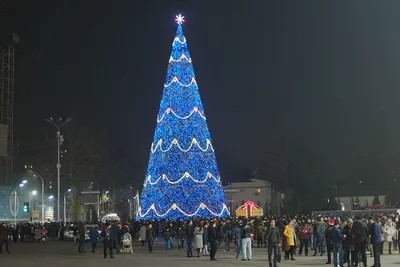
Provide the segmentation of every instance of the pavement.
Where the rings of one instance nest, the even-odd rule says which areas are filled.
[[[171,250],[167,251],[163,248],[162,243],[158,243],[151,254],[147,252],[146,247],[134,246],[134,254],[124,253],[116,254],[114,259],[104,259],[102,253],[103,249],[100,245],[97,249],[96,253],[77,253],[77,246],[68,241],[49,240],[49,242],[44,244],[28,243],[22,243],[10,244],[10,254],[6,254],[0,255],[0,266],[37,267],[75,267],[79,266],[90,267],[97,267],[114,265],[120,267],[130,266],[141,267],[161,266],[186,267],[204,266],[208,264],[212,264],[212,266],[229,267],[241,266],[262,267],[268,266],[266,249],[253,248],[253,260],[244,262],[235,258],[235,251],[226,252],[222,250],[218,251],[216,257],[218,261],[209,261],[209,257],[191,258],[186,258],[186,250]],[[278,266],[326,266],[326,257],[298,256],[295,261],[284,261]],[[396,251],[394,255],[382,255],[382,267],[388,267],[400,266],[400,255]],[[373,263],[373,258],[368,257],[370,267]],[[87,251],[90,251],[90,244],[86,244]]]

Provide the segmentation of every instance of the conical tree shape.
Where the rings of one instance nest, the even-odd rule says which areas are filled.
[[[151,148],[147,172],[141,197],[137,220],[155,220],[165,219],[174,220],[179,219],[229,217],[224,193],[220,178],[213,147],[195,77],[191,59],[183,32],[182,26],[179,22],[174,40],[161,102],[153,141]]]

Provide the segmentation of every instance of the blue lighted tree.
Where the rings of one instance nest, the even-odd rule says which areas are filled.
[[[137,220],[208,218],[225,217],[229,216],[224,193],[220,178],[213,147],[195,77],[192,62],[182,28],[183,16],[179,15],[176,19],[178,25],[173,44],[168,68],[153,141],[151,148],[149,162],[137,216]]]

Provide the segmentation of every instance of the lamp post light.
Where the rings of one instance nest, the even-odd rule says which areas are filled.
[[[27,180],[23,180],[18,186],[17,185],[14,191],[14,223],[16,226],[17,220],[16,218],[18,213],[17,206],[17,191],[18,187],[22,188],[27,182]]]
[[[32,176],[41,180],[41,204],[42,222],[44,222],[44,181],[43,177],[42,177],[38,174],[35,172],[31,170],[28,170],[28,171]]]
[[[60,171],[61,167],[60,158],[60,148],[64,140],[63,139],[63,135],[61,135],[61,128],[72,120],[71,118],[64,120],[61,117],[57,120],[55,120],[52,117],[44,119],[51,124],[56,128],[57,132],[57,166],[56,164],[57,170],[57,220],[60,221],[60,194],[61,196],[60,189]]]
[[[64,199],[63,212],[64,224],[66,221],[66,197],[67,193],[71,193],[72,191],[72,190],[70,187],[64,194]]]

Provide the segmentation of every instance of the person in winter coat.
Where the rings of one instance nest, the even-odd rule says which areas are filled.
[[[164,232],[163,231],[163,235],[165,242],[165,249],[167,250],[171,248],[171,233],[169,228],[166,228]]]
[[[152,224],[149,224],[147,230],[146,234],[148,245],[148,250],[151,254],[153,250],[153,245],[154,241],[156,238],[156,234],[152,226]]]
[[[186,227],[186,233],[187,251],[187,257],[193,257],[192,247],[194,234],[194,228],[192,220],[191,222],[190,220]]]
[[[265,230],[264,223],[260,223],[257,227],[256,229],[257,231],[257,240],[258,248],[262,247],[262,246],[264,242]]]
[[[146,225],[143,224],[140,228],[139,233],[139,241],[142,245],[143,247],[145,243],[145,242],[147,238],[146,239],[146,234],[147,230]]]
[[[369,221],[371,225],[371,233],[370,231],[371,236],[370,243],[371,243],[373,247],[374,259],[374,267],[381,267],[380,258],[380,245],[382,241],[381,232],[379,224],[378,224],[372,216],[371,218],[370,216]]]
[[[299,228],[298,233],[298,234],[300,241],[300,245],[299,254],[301,257],[303,250],[304,247],[305,251],[305,256],[308,256],[308,251],[309,241],[313,232],[313,228],[305,221],[302,221],[302,223]]]
[[[203,256],[208,256],[209,254],[208,237],[208,226],[209,226],[207,222],[204,223],[203,232]]]
[[[355,258],[357,256],[354,250],[354,240],[352,234],[352,229],[353,221],[351,218],[347,220],[347,224],[344,227],[342,232],[345,239],[344,242],[344,263],[347,263],[349,267],[350,266],[354,266]],[[351,256],[351,261],[350,259]]]
[[[331,264],[331,258],[333,250],[333,245],[331,237],[331,230],[333,229],[334,225],[335,224],[333,219],[330,219],[329,221],[329,225],[326,231],[325,236],[327,251],[327,263],[325,264]]]
[[[285,251],[285,258],[288,259],[290,254],[290,260],[295,260],[294,257],[294,249],[296,242],[295,238],[296,236],[294,226],[294,220],[291,220],[289,224],[285,226],[283,233],[284,239],[287,241],[285,242],[289,249],[290,250]]]
[[[245,219],[243,222],[244,226],[242,229],[242,234],[241,236],[242,248],[243,257],[242,261],[249,260],[253,259],[252,258],[252,248],[251,243],[252,245],[251,236],[251,235],[253,231],[251,224]]]
[[[316,224],[314,234],[316,244],[314,254],[313,256],[316,256],[319,250],[321,256],[323,255],[325,247],[325,234],[327,229],[327,225],[324,221],[323,217],[321,217],[319,222],[317,223]]]
[[[178,249],[184,248],[184,242],[185,238],[186,230],[183,226],[180,226],[177,231],[178,245]]]
[[[332,243],[333,249],[333,254],[334,266],[337,267],[335,266],[343,267],[344,258],[343,245],[344,238],[342,234],[342,232],[340,228],[341,222],[340,220],[336,220],[334,224],[335,224],[333,228],[330,231],[330,238]]]
[[[78,234],[79,238],[78,251],[79,253],[83,253],[84,252],[85,238],[85,227],[83,223],[84,222],[79,222],[78,227]]]
[[[356,219],[353,224],[352,229],[352,235],[354,242],[354,246],[356,255],[361,255],[362,263],[363,261],[364,266],[367,266],[367,261],[366,250],[368,242],[368,238],[369,234],[367,224],[361,220],[361,217],[357,216]],[[358,258],[359,257],[355,258],[355,266],[358,266]]]
[[[43,243],[47,242],[47,238],[48,232],[44,226],[41,231],[41,235],[42,243]]]
[[[109,251],[110,257],[111,258],[113,258],[113,248],[112,243],[113,243],[112,239],[111,228],[111,224],[107,222],[107,223],[102,231],[101,235],[103,238],[103,250],[104,258],[106,259],[108,255],[107,256],[107,251]]]
[[[276,224],[275,220],[271,220],[270,227],[267,231],[266,242],[267,242],[268,250],[268,255],[269,267],[277,267],[277,263],[280,262],[279,256],[280,254],[281,237],[280,230],[276,225]],[[273,254],[273,259],[272,257]]]
[[[217,251],[217,237],[216,224],[215,220],[212,220],[207,230],[208,232],[208,241],[210,244],[210,259],[211,261],[215,261],[216,260],[215,256]]]
[[[203,244],[203,227],[198,223],[194,230],[194,240],[195,246],[197,253],[197,257],[201,257],[200,256],[202,252]]]
[[[93,226],[90,230],[89,234],[90,242],[92,245],[92,253],[95,253],[95,249],[97,244],[97,242],[99,235],[98,230],[94,227]]]
[[[235,225],[233,227],[233,235],[235,239],[236,251],[236,260],[239,256],[241,251],[241,231],[242,233],[241,225],[239,223],[235,223]]]
[[[392,223],[392,219],[389,218],[388,222],[386,224],[383,228],[385,239],[387,243],[388,241],[389,253],[390,254],[392,254],[392,246],[394,238],[395,234],[396,236],[396,231],[397,231],[393,222]]]
[[[7,253],[11,253],[9,251],[8,242],[7,233],[7,229],[4,223],[3,222],[0,226],[0,254],[3,254],[2,248],[5,243]]]

